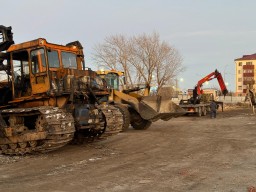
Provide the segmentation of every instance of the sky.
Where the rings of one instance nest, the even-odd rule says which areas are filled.
[[[65,44],[78,39],[84,47],[86,66],[95,70],[99,69],[97,65],[93,63],[92,56],[96,44],[103,43],[107,36],[120,34],[128,36],[139,35],[144,33],[149,34],[156,32],[160,35],[160,39],[167,42],[178,50],[183,58],[182,64],[185,68],[185,71],[178,75],[178,85],[180,89],[184,91],[194,87],[200,79],[217,69],[221,73],[227,84],[228,90],[235,91],[235,66],[234,59],[239,58],[246,54],[251,54],[256,53],[256,27],[255,23],[256,13],[255,9],[256,5],[255,0],[170,0],[68,0],[46,0],[42,1],[32,0],[11,0],[7,1],[0,0],[1,8],[1,12],[0,25],[8,26],[12,26],[13,30],[15,43],[19,43],[35,39],[41,37],[46,38],[48,42],[59,44]],[[204,84],[203,88],[212,87],[219,87],[216,78],[208,83],[208,85]]]

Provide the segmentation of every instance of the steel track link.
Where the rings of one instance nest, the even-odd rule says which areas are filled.
[[[107,124],[105,132],[101,135],[100,139],[104,139],[110,136],[115,135],[122,131],[123,125],[123,115],[120,110],[112,105],[101,105],[97,107],[102,111],[104,115],[106,120],[106,124]]]
[[[41,127],[47,134],[46,138],[41,140],[33,140],[24,142],[23,145],[15,144],[17,143],[12,143],[4,144],[0,145],[0,153],[11,155],[19,155],[27,153],[31,153],[40,152],[42,153],[52,151],[64,146],[72,140],[75,132],[74,120],[71,114],[63,111],[63,110],[56,107],[47,107],[39,107],[23,109],[19,109],[3,110],[2,113],[7,114],[18,114],[22,113],[23,115],[27,115],[31,114],[31,112],[35,111],[40,112],[40,116],[44,118],[44,122]],[[37,132],[37,130],[34,131]]]

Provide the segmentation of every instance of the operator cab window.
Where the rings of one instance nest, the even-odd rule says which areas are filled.
[[[105,79],[107,83],[107,84],[109,87],[110,88],[117,90],[119,90],[119,79],[118,75],[113,73],[110,73],[106,75]]]
[[[45,53],[43,48],[39,48],[41,49],[38,49],[31,51],[31,59],[32,69],[32,73],[34,74],[42,72],[45,72],[46,70],[46,64],[45,57]]]
[[[48,58],[49,68],[58,68],[60,67],[60,63],[58,55],[58,52],[54,50],[47,50]]]
[[[77,64],[76,55],[72,53],[68,52],[61,52],[62,61],[63,65],[63,68],[77,69]]]
[[[12,73],[14,85],[14,97],[18,97],[27,96],[31,95],[31,88],[29,74],[29,66],[28,57],[29,59],[28,52],[26,51],[21,51],[17,52],[13,52],[12,55],[12,63],[13,69]]]
[[[0,83],[2,81],[6,81],[7,83],[9,76],[7,75],[9,74],[5,72],[7,71],[0,71]],[[2,64],[6,66],[6,64],[4,63]]]
[[[12,53],[13,70],[13,75],[16,76],[20,76],[27,77],[29,76],[29,72],[28,57],[28,52],[26,51],[22,51],[20,52],[16,52]]]

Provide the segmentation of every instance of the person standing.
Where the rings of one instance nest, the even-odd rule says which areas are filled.
[[[211,116],[211,118],[216,118],[217,109],[217,105],[215,101],[213,99],[210,104]]]

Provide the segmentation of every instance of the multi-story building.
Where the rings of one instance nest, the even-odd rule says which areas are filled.
[[[249,55],[243,55],[243,57],[241,58],[235,59],[236,69],[236,90],[235,94],[238,96],[243,96],[246,94],[246,90],[249,84],[250,87],[254,86],[256,78],[255,74],[256,72],[256,66],[255,68],[256,62],[256,52],[255,54]]]

